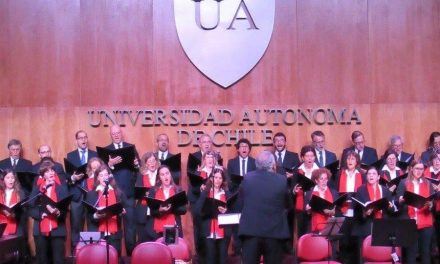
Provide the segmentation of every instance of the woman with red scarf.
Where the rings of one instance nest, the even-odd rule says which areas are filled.
[[[421,264],[427,264],[431,263],[431,240],[433,233],[433,212],[432,214],[433,205],[432,201],[426,203],[424,207],[417,209],[417,208],[406,204],[403,196],[405,191],[412,192],[424,197],[430,196],[434,191],[433,186],[424,177],[424,163],[420,160],[414,160],[410,165],[407,179],[399,184],[397,192],[397,195],[402,214],[406,218],[415,219],[416,221],[418,233],[418,239],[415,241],[413,246],[403,249],[403,263],[408,264],[415,264],[417,255],[419,254]]]
[[[397,166],[397,162],[398,154],[394,150],[390,149],[385,152],[383,159],[385,160],[385,164],[382,168],[380,172],[380,176],[384,178],[388,181],[390,181],[398,177],[403,175],[405,173]],[[393,186],[389,186],[389,191],[394,192],[395,191],[397,187],[396,185],[391,185]]]
[[[50,263],[49,260],[52,259],[52,263],[56,264],[60,264],[64,263],[66,230],[65,223],[65,219],[67,212],[59,209],[48,204],[44,206],[37,202],[34,202],[34,206],[31,207],[29,211],[30,216],[35,219],[33,232],[35,239],[37,263]],[[35,185],[30,196],[31,197],[36,197],[39,193],[46,196],[55,202],[59,202],[68,196],[67,184],[60,184],[57,180],[56,174],[54,170],[54,163],[47,161],[40,166],[39,173],[42,180],[37,189]]]
[[[95,184],[92,190],[87,193],[87,202],[99,209],[113,205],[120,202],[125,209],[126,205],[126,198],[122,191],[117,187],[116,182],[112,177],[110,168],[106,165],[101,165],[95,172]],[[97,212],[92,212],[88,212],[90,222],[89,231],[97,231],[101,232],[103,238],[107,236],[107,242],[115,248],[118,252],[119,256],[121,255],[121,239],[122,235],[121,222],[121,215],[113,215],[101,214]],[[121,214],[126,213],[124,208]]]
[[[430,156],[429,161],[429,166],[425,168],[424,175],[427,178],[435,179],[436,180],[440,180],[440,153],[435,153]],[[435,230],[435,235],[434,235],[437,245],[436,245],[440,253],[440,200],[436,200],[434,204],[435,212],[434,224]],[[440,191],[440,184],[433,182],[433,186],[436,191]]]
[[[175,208],[170,204],[166,205],[167,206],[162,205],[156,209],[151,208],[151,214],[154,218],[153,223],[153,228],[155,235],[155,239],[163,235],[164,226],[177,226],[178,228],[179,237],[183,237],[183,234],[181,218],[180,216],[185,214],[187,210],[186,206],[182,206]],[[159,167],[157,172],[160,180],[156,182],[156,186],[149,191],[149,197],[151,197],[160,200],[165,200],[174,195],[182,191],[181,187],[175,185],[169,167],[165,165]]]
[[[154,237],[153,226],[153,220],[151,216],[150,210],[148,207],[146,199],[140,199],[136,201],[135,212],[135,217],[137,224],[137,231],[138,243],[149,241],[153,241]],[[143,156],[141,160],[141,165],[139,173],[137,177],[136,184],[137,187],[143,187],[152,188],[156,185],[157,179],[157,170],[160,164],[159,160],[156,153],[150,152],[146,152]],[[144,194],[148,197],[148,192]]]
[[[6,169],[0,179],[0,203],[9,207],[11,207],[20,202],[24,197],[24,193],[22,190],[15,172],[9,169]],[[3,235],[23,235],[25,221],[21,221],[22,217],[22,208],[11,212],[7,210],[0,210],[0,223],[6,223],[7,225]]]
[[[336,180],[337,189],[339,193],[355,193],[360,186],[365,183],[364,177],[358,169],[360,165],[360,157],[355,151],[351,150],[346,152],[345,158],[342,162],[343,166],[338,173]],[[348,198],[341,206],[341,212],[345,219],[341,231],[344,234],[340,242],[340,248],[341,260],[345,263],[359,263],[359,257],[357,254],[357,238],[352,235],[354,211],[353,202]]]
[[[200,197],[196,205],[198,212],[202,219],[202,225],[201,230],[202,234],[205,239],[206,249],[206,263],[211,264],[225,264],[227,260],[228,243],[231,233],[231,229],[218,226],[218,214],[224,214],[228,208],[219,206],[216,211],[216,214],[212,215],[212,214],[207,215],[203,210],[205,202],[208,197],[216,199],[225,202],[230,197],[230,193],[227,190],[225,174],[222,168],[215,168],[213,171],[213,177],[209,180],[200,196]]]

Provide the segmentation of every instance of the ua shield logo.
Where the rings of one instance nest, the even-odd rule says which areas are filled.
[[[275,0],[174,0],[174,11],[177,31],[180,42],[186,54],[195,66],[210,79],[225,88],[236,82],[246,75],[260,60],[267,48],[270,41],[273,29],[275,12]]]

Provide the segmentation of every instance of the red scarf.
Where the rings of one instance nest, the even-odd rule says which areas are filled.
[[[381,188],[380,185],[376,185],[376,190],[374,190],[374,188],[371,184],[367,184],[367,189],[369,196],[369,201],[374,201],[378,200],[382,198],[382,196],[380,188]],[[375,211],[373,216],[374,216],[375,219],[381,219],[383,216],[382,210],[377,210],[379,211]]]
[[[39,175],[37,182],[37,187],[40,187],[44,182],[45,184],[45,180],[44,177],[40,176]],[[61,185],[61,182],[59,177],[56,173],[54,179],[56,184]]]
[[[149,188],[153,187],[150,183],[149,176],[148,174],[144,174],[142,177],[142,179],[143,187],[147,187]],[[145,199],[141,199],[141,204],[143,205],[147,205],[147,201]],[[155,183],[157,178],[156,176]]]
[[[108,233],[112,234],[117,232],[118,230],[117,216],[115,215],[110,218],[108,218]],[[109,189],[108,192],[108,206],[115,204],[117,202],[116,197],[116,195],[114,189]],[[99,225],[98,230],[101,232],[106,232],[107,228],[107,219],[100,219],[99,221]],[[104,196],[101,196],[101,191],[98,191],[98,197],[100,197],[100,199],[98,203],[98,207],[105,207],[106,204],[106,200]]]
[[[311,219],[312,225],[312,230],[313,232],[318,231],[320,231],[324,229],[326,225],[324,224],[328,221],[329,216],[322,213],[312,211]],[[327,188],[324,194],[324,199],[330,202],[333,202],[333,197],[331,192],[329,188]],[[313,191],[312,195],[316,195],[316,196],[320,197],[319,191]]]
[[[440,173],[436,174],[429,169],[432,167],[427,167],[424,171],[424,177],[430,177],[428,178],[438,179],[439,175],[439,174]],[[435,210],[437,213],[440,212],[440,200],[436,200],[435,203]]]
[[[210,230],[210,234],[214,232],[212,231],[215,230],[215,237],[222,238],[224,238],[224,228],[220,227],[218,223],[218,219],[217,218],[213,218],[212,220],[211,218]],[[220,201],[226,202],[226,197],[224,193],[220,195]],[[214,198],[213,192],[211,189],[209,196],[210,198]]]
[[[420,229],[428,227],[432,227],[433,223],[432,215],[428,207],[423,207],[420,209],[416,210],[416,208],[408,205],[408,214],[411,219],[416,219],[417,224],[417,228]],[[419,195],[423,196],[424,197],[428,197],[430,194],[429,187],[429,183],[425,180],[419,184]],[[415,193],[414,192],[414,184],[411,180],[407,180],[406,185],[407,191]]]
[[[93,190],[94,182],[95,181],[93,177],[89,178],[87,178],[86,181],[86,187],[88,191]]]
[[[296,198],[295,207],[296,211],[304,211],[304,192],[301,187],[301,189],[296,193]],[[301,169],[300,170],[299,168],[298,173],[305,176],[305,172]]]
[[[348,192],[347,189],[347,181],[348,175],[346,174],[346,170],[342,170],[340,177],[339,184],[339,192]],[[358,188],[362,185],[362,177],[360,172],[357,172],[355,175],[355,185],[354,192],[356,192]],[[344,215],[350,208],[350,203],[347,202],[349,201],[345,201],[342,206],[341,209],[341,211]]]
[[[0,211],[0,223],[5,223],[7,224],[6,228],[4,232],[4,235],[9,235],[16,234],[17,230],[17,225],[16,218],[14,217],[8,217],[5,215],[1,214],[2,212]],[[19,197],[18,193],[14,190],[12,193],[11,198],[8,204],[6,204],[6,193],[1,193],[0,199],[0,203],[1,203],[10,207],[18,202],[19,202]]]
[[[170,212],[169,212],[154,218],[154,231],[157,233],[162,233],[165,225],[170,225],[174,226],[176,223],[175,215]],[[155,194],[155,198],[162,201],[166,200],[164,193],[162,188],[158,188],[156,193]],[[169,197],[173,196],[175,193],[175,188],[171,187],[169,191]]]
[[[57,218],[57,216],[50,214],[47,215],[47,216],[40,221],[40,233],[44,236],[49,236],[50,232],[58,227]],[[45,195],[55,202],[58,202],[56,191],[58,185],[56,184],[49,188],[50,189],[51,189],[49,194],[49,190],[46,190],[43,195]]]
[[[386,180],[391,181],[391,177],[389,171],[383,170],[385,171],[381,171],[381,177],[385,178]],[[396,170],[396,177],[402,176],[404,174],[402,170]]]

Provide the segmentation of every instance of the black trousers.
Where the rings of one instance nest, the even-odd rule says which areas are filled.
[[[136,223],[134,217],[135,219],[135,208],[134,210],[135,200],[132,198],[127,198],[127,207],[125,207],[126,213],[123,218],[124,227],[125,235],[125,246],[127,251],[127,255],[130,256],[136,244]]]
[[[417,238],[411,247],[403,248],[403,263],[408,264],[417,264],[416,259],[418,254],[420,257],[420,264],[431,264],[431,244],[432,236],[434,231],[433,227],[427,227],[429,228],[418,229],[417,233],[418,237]]]
[[[209,264],[226,264],[227,260],[228,240],[231,240],[225,238],[219,239],[205,238],[206,250],[206,263]]]
[[[264,256],[264,264],[269,264],[282,263],[282,248],[284,241],[283,239],[268,238],[249,236],[242,236],[242,264],[255,264],[260,263],[261,256]]]
[[[36,254],[37,260],[39,264],[47,264],[51,263],[56,264],[61,264],[65,263],[65,237],[46,236],[39,235],[35,237],[36,239]]]
[[[74,254],[76,246],[79,241],[80,235],[79,233],[82,231],[82,227],[84,226],[84,222],[85,216],[84,217],[85,208],[84,208],[82,203],[80,202],[76,202],[72,201],[71,204],[70,221],[71,219],[71,243],[72,255]]]

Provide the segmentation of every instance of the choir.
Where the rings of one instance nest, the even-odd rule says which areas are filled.
[[[171,160],[174,155],[169,152],[169,137],[162,133],[156,138],[157,150],[145,153],[140,159],[134,145],[124,142],[121,127],[115,125],[110,128],[111,144],[96,151],[89,149],[87,133],[81,130],[74,134],[78,148],[67,154],[63,165],[52,160],[50,146],[42,145],[38,150],[41,160],[32,166],[31,162],[22,158],[22,146],[19,140],[13,139],[8,143],[9,157],[0,162],[0,223],[7,223],[3,235],[21,235],[26,237],[26,221],[29,216],[34,219],[33,235],[36,243],[36,258],[39,263],[64,263],[66,234],[70,232],[72,248],[70,254],[74,255],[80,238],[80,232],[87,231],[100,232],[103,239],[116,248],[121,256],[122,240],[129,256],[137,244],[148,241],[154,241],[164,235],[165,228],[173,227],[178,231],[178,236],[183,237],[181,216],[189,209],[192,215],[195,250],[200,263],[227,263],[228,247],[232,244],[232,255],[242,255],[242,239],[238,225],[219,225],[219,215],[230,213],[241,213],[243,206],[241,183],[251,171],[258,171],[255,160],[251,155],[252,144],[245,138],[239,139],[236,144],[237,156],[229,160],[224,168],[220,153],[214,150],[211,137],[205,133],[199,139],[199,151],[189,155],[187,164],[188,186],[187,191],[179,185],[181,179],[180,160]],[[332,241],[332,258],[345,263],[361,263],[361,245],[364,238],[371,234],[373,222],[382,219],[413,219],[417,232],[417,238],[412,245],[402,249],[403,263],[431,263],[431,254],[440,244],[440,200],[438,196],[440,189],[440,132],[432,132],[429,138],[429,146],[419,157],[403,151],[403,137],[391,136],[388,150],[379,158],[375,149],[366,145],[362,131],[354,131],[351,138],[353,145],[343,150],[340,161],[335,154],[325,148],[325,134],[316,130],[311,134],[312,144],[303,146],[298,154],[286,149],[287,137],[282,133],[275,134],[271,151],[275,165],[274,171],[284,176],[289,200],[284,209],[290,235],[282,247],[285,254],[295,254],[295,242],[302,234],[322,232],[333,217],[342,217],[344,221],[340,231],[341,236]],[[70,209],[70,231],[66,230],[66,217]],[[23,262],[27,261],[28,249],[23,249]]]

